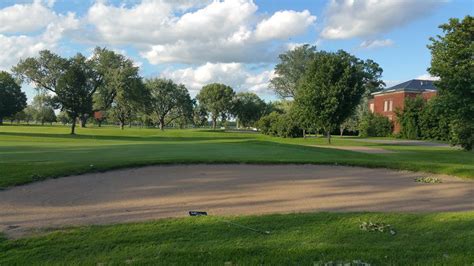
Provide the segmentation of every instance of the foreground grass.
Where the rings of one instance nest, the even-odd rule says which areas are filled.
[[[200,264],[223,265],[230,262],[241,265],[311,265],[333,261],[348,262],[358,260],[375,265],[441,265],[471,265],[474,261],[474,212],[460,213],[416,214],[338,213],[295,214],[256,216],[229,218],[232,222],[263,230],[270,230],[270,235],[261,234],[224,222],[223,218],[215,217],[195,217],[161,220],[153,222],[117,225],[85,227],[54,232],[46,235],[16,240],[0,240],[0,265],[71,264],[97,265],[102,264],[118,264],[193,265]],[[364,221],[390,223],[397,233],[393,236],[387,232],[370,232],[359,230],[359,224]]]
[[[68,133],[70,128],[59,126],[46,127],[34,126],[0,126],[0,188],[22,184],[47,178],[127,167],[156,164],[183,163],[296,163],[337,164],[372,167],[380,167],[448,174],[474,179],[474,153],[457,150],[451,148],[403,146],[358,142],[354,139],[334,138],[333,145],[354,145],[378,147],[395,151],[391,154],[366,154],[348,151],[312,147],[308,145],[326,145],[326,140],[322,138],[298,139],[284,139],[249,133],[232,133],[197,130],[167,130],[163,132],[155,129],[126,129],[122,131],[112,127],[78,129],[78,135],[72,137]]]

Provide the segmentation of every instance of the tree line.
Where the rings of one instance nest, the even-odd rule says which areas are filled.
[[[39,117],[46,117],[51,108],[60,109],[71,121],[71,134],[74,134],[75,121],[80,120],[81,126],[85,126],[89,118],[97,111],[106,112],[108,118],[118,122],[121,127],[138,116],[142,119],[163,129],[170,123],[204,125],[210,118],[213,128],[234,116],[243,127],[257,126],[263,133],[285,137],[305,136],[306,132],[323,132],[330,143],[333,131],[356,130],[362,135],[373,136],[383,136],[390,133],[392,125],[388,119],[369,112],[367,102],[373,92],[381,90],[385,85],[381,79],[383,70],[374,60],[363,60],[342,50],[334,52],[318,51],[315,46],[303,45],[279,55],[280,62],[275,67],[275,76],[270,82],[270,86],[283,101],[276,103],[266,103],[254,93],[237,93],[230,87],[224,84],[215,83],[204,86],[195,99],[191,98],[185,86],[166,79],[153,78],[144,80],[139,74],[139,70],[130,59],[104,48],[96,48],[91,57],[87,58],[80,54],[70,58],[64,58],[49,51],[40,51],[39,56],[21,60],[13,69],[14,77],[6,72],[0,72],[0,124],[5,116],[13,116],[25,108],[26,98],[17,81],[33,83],[40,91],[52,93],[51,99],[36,99],[32,106]],[[424,108],[420,108],[421,104],[407,99],[407,110],[398,110],[397,118],[402,127],[401,137],[412,138],[425,138],[447,140],[468,149],[472,149],[474,126],[474,96],[473,65],[474,21],[472,16],[467,16],[462,20],[454,19],[440,26],[445,35],[430,39],[431,43],[428,47],[432,54],[431,66],[427,71],[441,79],[434,83],[439,90],[437,97]],[[421,124],[420,117],[427,117]],[[419,110],[427,109],[423,115]]]
[[[229,86],[217,83],[208,84],[202,88],[196,98],[192,99],[186,87],[182,84],[177,84],[171,80],[160,78],[143,79],[139,74],[139,69],[129,58],[110,50],[98,47],[88,59],[80,53],[70,58],[64,58],[47,50],[41,51],[38,56],[24,59],[12,68],[13,75],[1,71],[0,82],[1,92],[10,94],[1,101],[0,118],[9,117],[13,120],[38,121],[42,124],[59,120],[71,124],[71,134],[75,134],[76,121],[80,122],[81,127],[85,127],[91,117],[101,124],[105,118],[118,123],[122,130],[127,123],[138,120],[148,125],[155,125],[163,130],[172,123],[182,125],[193,124],[199,126],[205,125],[210,118],[212,122],[212,127],[216,129],[218,120],[223,123],[231,117],[236,117],[241,126],[248,127],[254,124],[268,109],[268,105],[254,93],[247,92],[237,93]],[[26,107],[26,96],[20,89],[21,82],[27,82],[34,85],[38,91],[38,95],[33,99],[33,103]],[[55,109],[62,110],[56,118]]]

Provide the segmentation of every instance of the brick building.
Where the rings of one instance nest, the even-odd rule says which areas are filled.
[[[372,93],[372,97],[369,101],[369,108],[372,113],[377,113],[389,118],[394,124],[394,133],[398,133],[400,130],[400,125],[397,123],[396,118],[395,110],[399,109],[403,109],[405,100],[405,98],[410,97],[414,98],[420,95],[426,100],[430,99],[437,94],[437,90],[432,81],[426,80],[413,79],[378,92]]]

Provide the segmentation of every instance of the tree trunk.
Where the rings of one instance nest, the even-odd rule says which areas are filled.
[[[87,117],[86,115],[82,115],[80,118],[81,126],[81,128],[85,128],[86,126],[87,121]]]
[[[328,144],[331,144],[331,135],[329,129],[327,132],[327,136]]]
[[[164,128],[164,123],[165,125],[164,117],[160,117],[159,120],[159,126],[160,130],[162,130],[163,132]]]
[[[102,121],[100,119],[98,122],[98,127],[101,127]]]
[[[340,127],[340,137],[344,136],[343,135],[344,129],[343,127]]]
[[[71,133],[69,134],[74,135],[75,135],[75,131],[76,121],[77,117],[72,117]]]
[[[120,125],[120,129],[123,130],[124,128],[124,121],[120,120],[119,123]]]
[[[133,127],[132,126],[132,122],[130,120],[129,124],[129,128]]]
[[[216,129],[217,119],[218,118],[213,118],[212,121],[212,127],[214,131]]]
[[[303,129],[303,137],[305,140],[306,136],[306,131],[307,130]]]
[[[0,117],[0,125],[3,125],[3,117]]]

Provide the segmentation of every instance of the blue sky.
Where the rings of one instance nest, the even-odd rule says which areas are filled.
[[[194,96],[205,83],[218,82],[229,84],[237,91],[252,91],[269,100],[276,98],[268,86],[278,54],[304,43],[316,45],[318,49],[333,51],[343,49],[363,59],[373,59],[384,68],[383,78],[389,86],[417,77],[429,77],[426,70],[430,62],[430,54],[426,46],[429,42],[429,37],[440,33],[438,26],[452,17],[461,18],[474,12],[474,0],[433,1],[429,0],[336,0],[332,1],[298,0],[287,1],[253,0],[227,0],[223,1],[189,0],[98,1],[92,0],[38,0],[28,1],[0,0],[0,70],[8,70],[21,58],[36,55],[41,49],[49,49],[64,56],[71,56],[78,52],[89,55],[94,46],[105,46],[132,58],[141,68],[142,75],[147,78],[156,76],[170,78],[185,85]],[[24,85],[29,97],[35,94],[32,85]]]

